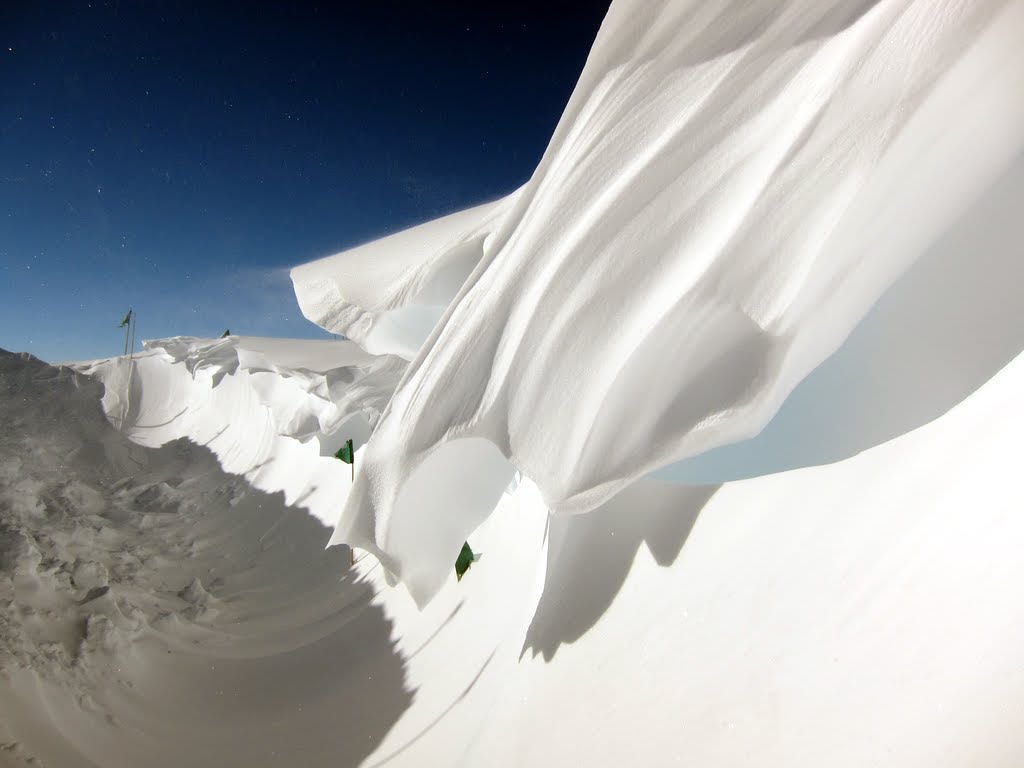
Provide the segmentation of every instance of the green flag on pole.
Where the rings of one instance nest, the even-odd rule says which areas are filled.
[[[131,339],[131,345],[132,353],[134,350],[134,339],[135,317],[131,308],[130,308],[122,320],[118,327],[125,328],[125,337],[124,354],[127,355],[129,351],[129,336]]]
[[[346,463],[350,464],[354,464],[354,458],[353,441],[349,438],[336,454],[336,457]]]
[[[459,582],[476,558],[474,553],[467,542],[465,541],[455,563],[455,573]]]

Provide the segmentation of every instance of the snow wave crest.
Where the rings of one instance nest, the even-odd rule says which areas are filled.
[[[1024,28],[1024,2],[972,1],[721,3],[618,0],[612,6],[553,139],[532,179],[510,199],[429,225],[429,242],[446,244],[440,251],[407,252],[417,229],[292,272],[306,315],[373,348],[372,313],[400,307],[434,261],[422,253],[451,252],[486,231],[486,246],[473,253],[474,266],[443,311],[419,318],[418,347],[401,351],[412,360],[374,432],[334,538],[371,549],[423,604],[438,590],[462,541],[488,511],[465,507],[471,494],[456,483],[421,484],[415,497],[402,489],[430,461],[441,476],[487,476],[496,490],[515,467],[536,482],[554,513],[591,511],[658,466],[756,435],[802,378],[838,347],[883,292],[1003,172],[1024,143],[1024,56],[1015,31]],[[509,462],[502,473],[485,454],[460,455],[458,440],[489,440]],[[390,273],[365,256],[393,252]],[[409,527],[434,527],[430,537],[407,536]]]

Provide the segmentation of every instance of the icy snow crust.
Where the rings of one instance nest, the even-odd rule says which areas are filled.
[[[378,352],[392,352],[411,360],[368,444],[333,540],[371,550],[423,605],[442,585],[462,542],[488,516],[515,468],[534,481],[554,514],[590,512],[657,468],[758,434],[801,380],[839,346],[880,296],[1008,167],[1024,142],[1023,2],[963,0],[712,2],[613,2],[568,107],[538,168],[527,184],[510,197],[293,270],[296,294],[307,317]]]

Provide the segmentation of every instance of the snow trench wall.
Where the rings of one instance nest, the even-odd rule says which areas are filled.
[[[338,510],[351,485],[351,475],[333,456],[348,438],[360,450],[386,404],[406,363],[398,358],[370,356],[351,342],[274,339],[235,336],[217,340],[182,337],[147,342],[144,354],[79,364],[78,370],[95,376],[105,384],[103,406],[112,424],[136,443],[155,448],[182,436],[211,449],[225,471],[245,476],[254,487],[269,492],[283,491],[286,504],[302,506],[327,525],[334,525]]]

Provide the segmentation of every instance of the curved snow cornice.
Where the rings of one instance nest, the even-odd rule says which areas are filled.
[[[460,263],[465,279],[444,311],[436,311],[408,339],[425,340],[402,350],[412,361],[373,436],[334,537],[376,553],[422,605],[439,588],[463,539],[489,512],[514,465],[535,481],[555,513],[589,512],[655,468],[758,434],[797,384],[839,346],[884,291],[991,185],[1024,145],[1024,51],[1019,44],[1024,2],[966,0],[707,2],[616,0],[608,14],[573,95],[534,177],[512,198],[292,272],[305,314],[375,349],[372,328],[383,313],[416,306],[415,294],[445,258]],[[430,232],[422,250],[406,251],[407,244]]]
[[[514,203],[518,192],[506,197],[431,221],[379,240],[291,269],[291,275],[298,304],[305,317],[329,331],[354,340],[371,354],[392,354],[410,360],[415,357],[422,343],[484,255],[491,252],[490,238]]]

